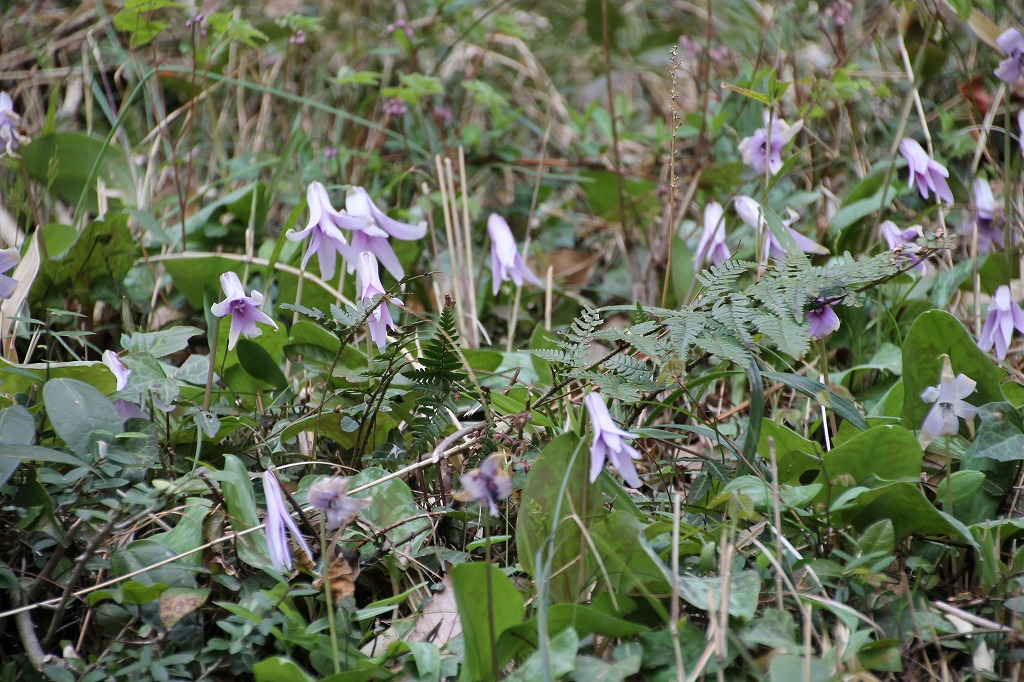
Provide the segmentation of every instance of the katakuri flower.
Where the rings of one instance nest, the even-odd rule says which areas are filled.
[[[251,295],[247,297],[237,274],[231,271],[222,274],[220,278],[222,289],[226,297],[223,301],[212,304],[211,311],[215,316],[220,318],[226,315],[231,315],[228,350],[233,349],[240,334],[250,338],[259,337],[263,331],[257,327],[257,323],[270,324],[277,330],[277,324],[267,315],[258,309],[263,302],[264,298],[262,294],[255,290],[251,291]]]
[[[17,248],[0,249],[0,273],[6,272],[16,266],[20,260],[20,254]],[[4,274],[0,274],[0,299],[8,299],[13,295],[18,284],[17,280]]]
[[[489,217],[487,227],[491,242],[492,282],[493,294],[497,296],[502,282],[511,280],[515,285],[520,286],[526,281],[541,287],[541,282],[533,272],[528,267],[520,254],[508,223],[501,216],[492,213]]]
[[[369,507],[372,503],[372,498],[355,498],[348,494],[349,479],[342,477],[327,477],[313,484],[308,491],[307,500],[311,506],[324,512],[327,529],[336,529],[346,524],[361,511]]]
[[[426,233],[426,222],[415,225],[398,221],[389,217],[376,206],[368,192],[362,187],[357,186],[350,189],[346,197],[346,212],[358,221],[358,226],[353,229],[351,246],[346,250],[352,257],[346,256],[349,264],[349,273],[355,269],[355,262],[362,251],[371,251],[395,279],[399,280],[404,277],[404,271],[387,237],[408,241],[422,238]]]
[[[1020,131],[1018,135],[1018,140],[1021,150],[1023,156],[1024,154],[1024,108],[1018,114],[1017,119],[1018,127]]]
[[[18,131],[20,116],[14,111],[13,102],[8,92],[0,92],[0,145],[4,153],[12,154],[18,146],[24,144],[28,139]]]
[[[825,337],[837,330],[840,326],[840,321],[830,304],[826,304],[808,311],[806,315],[806,319],[809,325],[809,331],[812,338],[816,339],[820,339]],[[816,302],[821,303],[825,299],[819,298]]]
[[[920,195],[923,199],[929,199],[930,193],[935,192],[936,202],[940,199],[951,205],[955,202],[947,180],[949,173],[945,167],[930,157],[917,141],[911,138],[905,138],[899,145],[900,154],[907,160],[909,175],[908,181],[910,190],[917,184]]]
[[[757,129],[751,136],[743,138],[739,144],[739,150],[745,163],[753,168],[757,173],[764,173],[766,166],[773,177],[782,167],[781,151],[801,129],[803,124],[802,119],[791,125],[781,119],[773,117],[767,108],[763,113],[764,127]]]
[[[920,438],[923,448],[937,437],[955,435],[959,430],[959,417],[969,422],[973,420],[977,412],[977,408],[963,400],[974,392],[977,383],[962,373],[954,377],[948,355],[943,355],[943,367],[939,386],[927,387],[920,397],[924,402],[935,403],[923,422]]]
[[[287,508],[279,482],[275,474],[267,470],[263,474],[263,487],[267,505],[267,511],[265,521],[265,532],[272,565],[278,570],[292,567],[292,552],[288,537],[289,531],[292,537],[305,552],[311,563],[314,555]]]
[[[584,402],[590,415],[591,423],[594,433],[591,454],[590,483],[595,482],[608,459],[629,487],[638,488],[643,485],[632,460],[641,458],[640,453],[627,442],[638,437],[617,427],[613,421],[603,398],[600,394],[592,392],[585,397]]]
[[[995,249],[1004,249],[1005,233],[1001,220],[1001,210],[996,202],[989,183],[984,178],[977,178],[973,184],[973,191],[975,215],[972,225],[977,229],[978,237],[978,253],[987,253]]]
[[[995,40],[1000,48],[1008,55],[994,71],[994,75],[1009,84],[1013,84],[1024,75],[1024,37],[1017,28],[1009,28]]]
[[[503,467],[504,455],[499,452],[491,455],[483,461],[478,468],[468,472],[461,477],[463,490],[455,495],[456,499],[463,501],[474,502],[487,507],[491,516],[495,517],[499,515],[497,503],[508,498],[511,494],[513,489],[512,480]]]
[[[763,264],[767,263],[769,257],[777,259],[785,258],[786,252],[784,248],[776,238],[768,226],[763,214],[763,210],[759,203],[748,196],[742,195],[734,198],[734,207],[738,216],[758,233],[763,234],[762,249],[759,255],[759,262]],[[793,212],[788,220],[781,221],[787,230],[803,253],[825,255],[829,253],[828,249],[790,227],[797,217]]]
[[[898,252],[905,258],[912,257],[920,248],[916,241],[923,236],[923,228],[919,225],[914,225],[902,230],[892,221],[886,220],[881,223],[880,230],[889,250]],[[927,261],[923,260],[914,267],[925,276],[930,268]]]
[[[116,353],[111,350],[107,350],[102,353],[102,362],[111,372],[114,376],[116,381],[116,391],[120,392],[127,387],[132,370],[128,368]],[[122,420],[133,418],[149,418],[147,412],[140,406],[134,402],[115,396],[114,406]]]
[[[1024,332],[1024,312],[1021,307],[1012,297],[1010,287],[1004,284],[997,289],[989,306],[987,317],[982,329],[978,345],[984,352],[995,346],[997,358],[1004,359],[1008,350],[1014,329],[1020,332]]]
[[[302,231],[290,230],[286,233],[286,238],[292,241],[300,241],[309,236],[310,241],[300,267],[305,269],[311,256],[317,254],[322,277],[329,280],[334,277],[337,256],[340,252],[344,257],[348,244],[340,229],[360,229],[364,222],[336,210],[331,204],[326,188],[322,183],[314,181],[307,188],[307,200],[310,216],[307,226]]]
[[[695,265],[698,269],[709,260],[716,265],[720,265],[732,256],[726,242],[724,219],[724,208],[716,202],[712,201],[708,203],[704,211],[703,233],[698,245],[695,257]]]
[[[396,329],[396,327],[387,305],[388,300],[396,304],[400,303],[399,299],[392,298],[388,299],[380,279],[377,261],[372,252],[362,251],[357,258],[357,273],[356,284],[357,294],[360,300],[365,302],[372,297],[378,295],[385,295],[385,297],[370,315],[368,322],[371,338],[381,352],[384,348],[387,340],[387,328]]]

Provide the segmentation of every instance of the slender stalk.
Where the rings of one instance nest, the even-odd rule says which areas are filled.
[[[203,411],[209,410],[211,400],[212,386],[213,381],[219,331],[220,322],[222,318],[218,318],[216,323],[210,331],[210,348],[208,372],[205,388],[203,404]]]
[[[491,536],[489,519],[485,519],[484,523],[485,547],[485,561],[487,566],[486,575],[486,589],[489,645],[491,656],[491,663],[493,679],[498,680],[500,676],[496,647],[496,631],[494,619],[494,607],[491,566],[492,562],[491,549]]]
[[[330,564],[327,543],[326,514],[321,514],[320,525],[321,565],[321,574],[324,586],[324,592],[327,608],[329,629],[332,643],[332,654],[335,674],[339,674],[341,670],[338,654],[338,647],[337,632],[335,622],[335,605],[331,595],[330,574],[329,568]]]

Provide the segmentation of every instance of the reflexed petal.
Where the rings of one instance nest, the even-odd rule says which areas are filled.
[[[952,390],[956,398],[961,399],[965,398],[972,394],[976,389],[977,383],[973,380],[963,374],[959,374],[952,382]]]
[[[16,266],[20,260],[20,254],[18,249],[12,247],[10,248],[0,250],[0,273],[6,272]]]
[[[828,254],[829,250],[825,247],[800,233],[792,228],[787,228],[796,242],[798,247],[805,253],[824,255]]]
[[[116,381],[116,390],[123,390],[127,385],[131,371],[112,350],[105,350],[101,356],[103,364],[114,374]]]
[[[764,227],[764,220],[761,211],[760,204],[749,196],[741,195],[734,198],[734,209],[743,222],[752,228],[759,231]]]
[[[227,299],[237,299],[245,297],[245,292],[238,276],[234,271],[227,271],[220,276],[220,280],[223,291]]]
[[[0,299],[9,299],[14,293],[18,284],[18,280],[15,279],[6,275],[0,275]]]
[[[939,395],[939,388],[934,386],[928,387],[922,392],[920,397],[922,401],[930,403],[934,402],[938,399]]]

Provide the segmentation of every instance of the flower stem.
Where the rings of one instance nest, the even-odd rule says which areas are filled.
[[[496,647],[496,637],[494,617],[494,607],[491,566],[492,562],[491,549],[491,536],[489,518],[485,517],[484,524],[485,546],[485,563],[487,564],[486,581],[488,624],[488,631],[493,679],[498,680],[500,676]]]
[[[220,323],[222,318],[217,318],[217,321],[210,331],[209,336],[210,347],[208,371],[205,389],[203,405],[203,411],[209,410],[211,399],[212,385],[213,381],[219,331]]]
[[[331,596],[329,561],[327,547],[326,514],[321,514],[320,525],[321,557],[321,575],[323,580],[324,592],[327,608],[329,629],[332,643],[332,652],[335,674],[339,674],[341,670],[338,655],[338,649],[337,632],[335,622],[335,605]]]
[[[950,446],[950,441],[947,435],[945,439],[946,465],[946,512],[952,516],[953,510],[952,469],[952,458]]]

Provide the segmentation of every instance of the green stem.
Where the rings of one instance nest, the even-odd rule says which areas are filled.
[[[952,478],[952,460],[949,437],[945,437],[946,465],[946,512],[951,515],[953,514],[953,501]]]
[[[217,322],[210,331],[209,335],[210,347],[208,372],[205,389],[203,405],[203,411],[209,410],[211,399],[212,387],[217,349],[220,323],[222,318],[217,318]]]
[[[329,570],[329,559],[327,549],[326,514],[321,514],[320,524],[321,564],[321,575],[323,580],[324,592],[327,608],[329,628],[332,644],[332,652],[335,674],[340,674],[341,670],[338,654],[337,632],[335,622],[335,606],[331,594]]]

